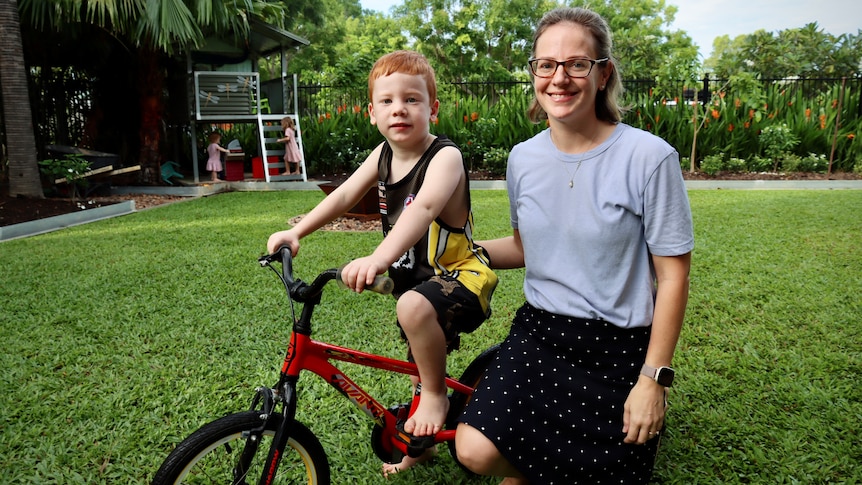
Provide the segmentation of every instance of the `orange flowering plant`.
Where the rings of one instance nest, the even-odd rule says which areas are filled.
[[[690,98],[681,103],[669,101],[669,94],[654,91],[629,97],[630,111],[624,121],[637,127],[653,132],[668,141],[682,154],[696,153],[697,166],[708,156],[722,155],[711,159],[710,170],[714,170],[719,160],[746,159],[750,170],[764,170],[763,160],[770,160],[768,167],[776,170],[783,165],[781,159],[794,155],[803,162],[788,159],[787,166],[821,170],[823,157],[834,159],[828,165],[839,170],[852,170],[858,161],[862,165],[862,146],[855,139],[862,126],[862,117],[858,111],[862,82],[853,84],[802,82],[798,80],[765,82],[748,75],[741,75],[732,78],[711,93],[703,105],[695,107]],[[783,149],[776,146],[776,141],[762,136],[764,130],[778,132],[791,136],[784,141],[796,140],[792,147]]]
[[[721,158],[747,160],[750,171],[781,166],[773,159],[772,142],[762,140],[762,133],[767,127],[783,125],[798,142],[788,153],[806,159],[812,154],[827,156],[830,169],[851,170],[862,161],[862,146],[856,136],[862,129],[862,115],[859,111],[862,82],[804,82],[800,80],[764,81],[742,73],[713,87],[701,104],[693,98],[700,89],[661,86],[649,89],[626,91],[623,105],[629,107],[622,121],[660,136],[695,163],[686,169],[696,169],[708,155],[726,154]],[[430,127],[433,133],[446,135],[459,145],[470,169],[500,172],[505,169],[505,159],[510,148],[548,126],[544,123],[532,124],[525,114],[533,95],[530,84],[499,87],[493,84],[439,83],[440,113]],[[322,96],[313,97],[308,117],[302,116],[303,140],[310,171],[320,173],[337,170],[350,171],[382,138],[369,121],[363,88],[331,93],[326,99],[338,101],[325,103]]]

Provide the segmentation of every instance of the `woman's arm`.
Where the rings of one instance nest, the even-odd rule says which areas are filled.
[[[668,257],[652,256],[657,278],[657,292],[650,339],[645,359],[645,363],[653,367],[671,366],[674,353],[680,335],[689,293],[689,274],[691,263],[691,252],[684,255]],[[624,413],[624,424],[625,442],[643,444],[663,428],[665,409],[664,403],[666,389],[651,378],[641,375],[626,401]]]
[[[524,253],[519,231],[514,228],[512,236],[496,239],[484,241],[476,241],[477,245],[481,246],[485,249],[489,256],[492,269],[511,269],[524,267]]]

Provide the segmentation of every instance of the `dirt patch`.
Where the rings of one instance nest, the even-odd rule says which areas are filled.
[[[356,232],[363,232],[382,231],[382,225],[379,217],[364,220],[356,218],[344,217],[340,217],[320,229],[320,230],[329,231]],[[291,218],[288,222],[290,226],[295,226],[306,214],[304,214]]]
[[[46,218],[110,205],[134,199],[136,211],[186,198],[178,196],[142,194],[130,194],[118,196],[94,197],[74,203],[69,198],[55,198],[35,199],[10,197],[4,194],[0,198],[0,226],[4,226]]]

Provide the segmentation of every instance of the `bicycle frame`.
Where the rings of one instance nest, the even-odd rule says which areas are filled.
[[[292,336],[282,371],[285,377],[298,377],[301,370],[308,370],[325,380],[380,426],[385,429],[395,429],[396,416],[344,373],[329,361],[334,360],[406,375],[418,376],[416,364],[316,341],[306,336],[294,332]],[[469,395],[473,393],[473,388],[465,385],[455,379],[446,377],[446,386],[454,391]],[[455,430],[443,430],[435,435],[435,444],[454,439]],[[397,440],[394,444],[402,451],[406,453],[406,445]]]
[[[261,265],[269,267],[280,277],[291,300],[304,303],[300,318],[294,321],[278,384],[271,389],[259,388],[251,406],[254,410],[263,400],[263,414],[268,416],[274,409],[276,400],[283,403],[284,420],[271,445],[260,484],[268,485],[274,479],[280,458],[288,441],[291,424],[295,421],[296,401],[296,385],[302,371],[309,371],[325,380],[368,416],[382,431],[381,441],[385,451],[390,454],[393,447],[406,455],[411,451],[401,434],[401,439],[395,438],[400,433],[397,428],[398,419],[403,418],[384,406],[331,362],[344,362],[404,375],[418,376],[418,369],[414,363],[373,354],[331,344],[316,341],[311,338],[311,319],[315,308],[320,302],[322,291],[327,282],[337,277],[337,271],[333,269],[324,271],[310,285],[293,278],[291,257],[289,249],[282,249],[278,255],[263,256],[260,260]],[[253,432],[246,441],[246,448],[235,470],[238,477],[247,467],[247,462],[256,452],[260,436]],[[474,389],[452,378],[446,377],[446,386],[454,392],[469,396]],[[434,444],[455,440],[455,429],[439,431],[434,437]],[[282,263],[282,274],[268,264],[279,259]],[[411,410],[417,405],[419,397],[418,392],[412,401]],[[260,428],[261,433],[264,428],[263,422]]]

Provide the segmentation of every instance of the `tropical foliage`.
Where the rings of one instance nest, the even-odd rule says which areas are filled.
[[[862,82],[845,83],[840,80],[824,83],[798,81],[769,83],[743,75],[734,77],[716,89],[703,105],[685,100],[683,91],[660,95],[658,90],[634,91],[626,98],[631,109],[623,120],[634,126],[654,133],[668,141],[687,161],[683,168],[711,172],[735,170],[757,171],[852,171],[862,166],[862,146],[857,138],[862,130],[862,118],[858,111]],[[508,149],[546,127],[530,123],[524,115],[533,92],[529,84],[510,84],[488,95],[474,96],[464,84],[442,84],[440,91],[441,106],[439,120],[432,130],[450,137],[460,146],[471,169],[502,173]],[[312,171],[318,173],[349,172],[382,138],[367,118],[367,108],[358,95],[346,91],[328,96],[328,100],[347,100],[351,102],[328,107],[319,92],[316,99],[320,114],[303,120],[306,156]],[[705,169],[701,165],[706,159],[710,160]]]
[[[658,134],[669,141],[684,155],[691,152],[695,127],[698,129],[695,160],[721,153],[728,157],[748,160],[755,164],[758,157],[767,157],[776,161],[775,169],[786,169],[778,159],[794,154],[800,157],[814,156],[833,161],[833,170],[852,171],[856,165],[862,165],[862,146],[857,138],[862,131],[862,117],[858,113],[862,83],[857,81],[852,84],[835,81],[825,86],[797,83],[753,83],[743,77],[736,77],[714,93],[706,105],[700,108],[676,98],[655,97],[643,94],[632,101],[635,109],[626,121],[636,126]],[[770,130],[777,130],[776,126],[784,126],[784,141],[791,137],[798,139],[798,143],[784,147],[777,151],[769,149],[776,143],[762,140],[770,137]],[[828,167],[824,164],[817,171],[826,171]]]

